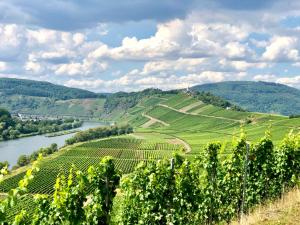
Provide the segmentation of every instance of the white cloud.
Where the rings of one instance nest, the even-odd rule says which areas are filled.
[[[0,71],[5,71],[7,69],[7,65],[6,62],[1,62],[0,60]]]
[[[17,58],[21,53],[23,49],[22,48],[22,47],[26,41],[26,36],[23,35],[24,29],[14,24],[10,24],[6,25],[0,24],[0,58],[3,59],[9,60]]]
[[[251,68],[255,68],[260,69],[266,68],[268,65],[267,63],[257,62],[249,62],[241,60],[233,60],[221,59],[220,61],[219,59],[219,64],[220,64],[222,68],[227,69],[233,69],[237,71],[246,71]]]
[[[26,71],[29,71],[35,74],[37,74],[41,72],[43,72],[43,68],[42,67],[39,63],[32,61],[28,61],[25,65],[24,67]]]
[[[67,86],[96,90],[101,92],[112,91],[117,91],[121,89],[127,91],[133,91],[142,90],[146,88],[156,87],[164,90],[173,89],[177,89],[186,88],[198,84],[209,82],[219,82],[225,80],[226,76],[221,72],[210,71],[206,71],[199,73],[195,73],[189,74],[182,76],[178,76],[174,74],[159,76],[150,75],[148,76],[142,76],[135,70],[129,73],[124,75],[119,78],[112,80],[105,81],[101,79],[91,80],[78,80],[72,79],[66,82]]]
[[[252,16],[256,13],[243,12],[243,16],[235,12],[229,13],[225,10],[214,13],[207,11],[201,14],[195,9],[194,15],[189,15],[183,19],[175,19],[157,24],[157,28],[153,35],[144,37],[144,33],[135,35],[134,30],[130,30],[130,35],[121,37],[117,36],[114,32],[109,37],[110,25],[98,25],[90,29],[79,29],[70,32],[12,24],[0,24],[0,72],[31,78],[34,74],[34,79],[46,77],[58,83],[63,83],[66,79],[68,85],[91,89],[97,91],[139,90],[150,87],[155,87],[164,89],[183,88],[201,83],[228,80],[251,79],[255,80],[278,81],[297,85],[297,76],[291,77],[280,77],[269,73],[276,70],[277,63],[283,62],[288,64],[285,68],[279,67],[277,73],[282,73],[285,69],[289,69],[289,65],[300,66],[299,49],[300,43],[298,39],[299,33],[296,29],[285,28],[278,25],[280,20],[286,16],[284,12],[274,15],[270,13],[258,12],[260,23]],[[125,23],[121,33],[126,33],[131,27],[124,28],[129,24]],[[259,74],[255,76],[251,74]]]
[[[229,24],[215,23],[208,24],[193,22],[186,20],[177,20],[179,19],[157,25],[157,31],[154,36],[144,39],[139,40],[135,37],[125,37],[120,47],[110,48],[106,45],[102,45],[97,49],[90,53],[90,57],[101,58],[110,58],[116,60],[155,60],[175,58],[196,58],[210,56],[217,56],[222,55],[233,58],[241,58],[250,52],[247,45],[241,43],[249,34],[245,28],[240,28]]]
[[[170,22],[163,24],[158,25],[156,34],[150,38],[138,40],[136,37],[125,37],[122,41],[122,45],[118,47],[110,49],[108,46],[104,45],[101,46],[90,54],[91,57],[100,58],[111,58],[117,60],[125,59],[128,60],[143,60],[147,59],[160,58],[180,50],[180,45],[178,42],[182,37],[184,29],[184,25],[182,21],[178,20],[175,20]]]
[[[247,49],[245,45],[238,42],[230,42],[225,45],[225,54],[230,58],[244,58],[247,53],[249,57],[250,55],[250,51],[247,51]]]
[[[282,36],[277,36],[272,38],[269,44],[266,48],[266,50],[263,54],[263,59],[270,61],[295,61],[299,59],[298,51],[296,48],[297,43],[298,39],[294,37]]]
[[[257,81],[261,81],[272,82],[276,81],[276,76],[272,74],[258,74],[260,75],[255,75],[253,78],[253,80]]]
[[[206,59],[204,58],[180,58],[176,60],[168,60],[152,61],[145,63],[145,64],[141,73],[143,75],[151,74],[159,72],[168,71],[178,71],[182,70],[190,72],[194,72],[195,71],[205,63]]]
[[[291,86],[300,88],[300,76],[295,76],[293,77],[286,77],[278,78],[276,81],[276,82],[284,84]]]
[[[253,80],[257,81],[261,81],[272,82],[279,83],[295,87],[300,88],[300,76],[286,77],[278,77],[277,75],[271,74],[261,74],[253,77]]]
[[[60,75],[68,75],[72,76],[79,75],[88,75],[92,73],[98,72],[102,72],[106,70],[108,65],[106,64],[108,63],[102,62],[103,63],[87,60],[89,59],[84,59],[82,63],[74,62],[72,62],[68,64],[63,64],[59,65],[55,71],[55,74]]]

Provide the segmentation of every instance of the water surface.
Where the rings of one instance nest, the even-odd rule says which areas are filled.
[[[11,140],[5,141],[0,141],[0,161],[8,161],[11,166],[16,165],[19,156],[23,154],[28,155],[42,147],[48,147],[53,143],[57,143],[58,147],[62,147],[65,143],[65,140],[73,136],[75,134],[73,133],[54,137],[47,137],[44,135],[39,135]],[[90,128],[97,127],[105,124],[106,123],[94,122],[84,122],[80,128],[75,128],[78,130],[86,130]]]

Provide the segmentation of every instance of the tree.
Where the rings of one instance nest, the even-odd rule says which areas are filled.
[[[30,161],[28,157],[25,155],[21,155],[18,159],[17,164],[22,167],[23,166],[27,165]]]
[[[0,162],[0,170],[1,170],[5,167],[9,167],[9,162],[7,161],[3,161],[5,162]]]

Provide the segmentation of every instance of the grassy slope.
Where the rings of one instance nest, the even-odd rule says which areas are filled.
[[[127,121],[137,127],[137,132],[155,132],[165,134],[171,134],[183,139],[190,144],[194,153],[199,152],[202,146],[211,141],[216,140],[227,142],[231,141],[233,136],[239,136],[241,124],[246,120],[250,119],[253,123],[242,125],[247,134],[250,141],[256,140],[264,135],[267,129],[271,130],[272,137],[275,143],[280,141],[284,136],[288,132],[292,129],[296,131],[300,131],[300,119],[289,119],[283,116],[258,113],[242,112],[232,111],[210,105],[202,104],[191,109],[187,113],[179,112],[180,109],[192,104],[197,101],[184,93],[180,94],[168,95],[163,98],[158,98],[154,96],[153,98],[142,99],[138,105],[130,109],[119,121]],[[146,114],[171,125],[165,126],[156,123],[148,128],[141,128],[142,123],[143,124],[150,120],[142,115]]]

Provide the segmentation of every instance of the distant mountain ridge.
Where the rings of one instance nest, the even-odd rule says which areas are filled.
[[[3,95],[20,95],[27,96],[46,97],[64,100],[70,99],[89,98],[94,98],[101,97],[101,95],[89,91],[76,88],[72,88],[60,85],[56,85],[48,82],[28,80],[24,79],[6,78],[0,78],[0,93]]]
[[[4,78],[0,78],[0,106],[5,108],[14,113],[18,112],[38,114],[46,114],[61,115],[61,114],[78,116],[109,117],[113,114],[117,117],[138,103],[141,98],[155,96],[173,94],[178,92],[178,90],[164,91],[157,89],[147,89],[142,91],[129,93],[125,92],[120,92],[112,94],[100,94],[85,90],[57,85],[51,83],[31,80]],[[197,94],[201,101],[206,103],[225,108],[234,106],[238,106],[248,111],[272,113],[287,115],[300,114],[300,90],[285,85],[265,82],[237,81],[223,82],[193,86],[190,90],[206,92]],[[238,107],[234,108],[238,110]]]
[[[233,103],[238,105],[247,110],[256,112],[273,113],[287,115],[300,114],[300,90],[292,87],[281,84],[268,82],[241,81],[225,81],[227,82],[222,82],[199,85],[195,86],[191,88],[192,90],[209,92],[213,94],[221,97]]]

